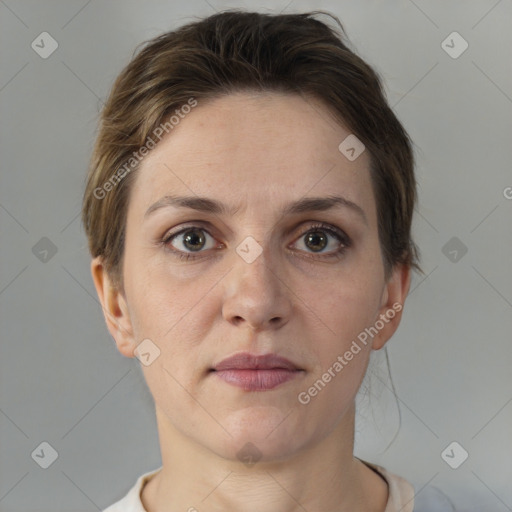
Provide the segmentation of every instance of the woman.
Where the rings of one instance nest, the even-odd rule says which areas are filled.
[[[416,196],[412,148],[407,134],[387,104],[377,74],[347,47],[342,36],[311,14],[271,15],[234,11],[221,13],[153,39],[118,76],[104,110],[84,195],[83,220],[93,258],[91,270],[109,330],[123,356],[138,358],[154,400],[162,455],[162,467],[140,477],[129,493],[107,511],[177,512],[182,510],[384,512],[421,510],[409,481],[353,456],[355,397],[366,371],[371,350],[380,350],[398,328],[409,286],[411,269],[419,269],[416,247],[411,239],[411,223]]]

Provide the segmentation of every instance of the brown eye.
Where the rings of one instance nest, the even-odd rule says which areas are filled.
[[[315,253],[323,257],[340,256],[350,245],[350,240],[346,234],[340,230],[329,225],[319,224],[312,227],[299,238],[298,241],[303,241],[304,251],[315,254]]]
[[[205,237],[201,230],[194,229],[186,231],[182,234],[184,234],[183,241],[183,245],[188,249],[195,251],[200,250],[204,246],[205,242]]]
[[[303,248],[299,247],[299,252],[304,252],[314,256],[316,254],[318,258],[324,258],[341,257],[351,244],[350,238],[342,231],[337,228],[324,224],[319,224],[313,226],[300,237],[295,243],[302,242]],[[207,249],[214,249],[219,246],[215,244],[215,240],[211,234],[205,229],[199,226],[188,226],[177,232],[166,235],[161,241],[162,244],[178,257],[185,260],[191,260],[203,257],[202,253],[207,253]],[[203,255],[207,258],[207,254]],[[307,256],[311,259],[312,256]]]
[[[182,253],[195,252],[205,252],[201,249],[209,249],[215,247],[214,239],[205,229],[197,227],[188,227],[176,233],[166,236],[163,242],[166,246],[170,246],[171,250]],[[208,237],[212,239],[209,246],[207,245]]]
[[[309,248],[316,252],[323,250],[328,244],[328,239],[326,235],[320,231],[310,231],[306,236],[305,243]]]

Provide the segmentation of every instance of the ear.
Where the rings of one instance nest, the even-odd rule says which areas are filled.
[[[381,349],[392,336],[399,326],[403,310],[404,303],[410,288],[410,267],[402,264],[397,264],[394,268],[383,290],[381,305],[378,315],[375,320],[376,327],[379,327],[378,332],[373,338],[372,347],[375,351]]]
[[[95,257],[91,263],[91,272],[95,287],[101,304],[108,330],[114,339],[118,349],[125,357],[135,357],[133,352],[136,347],[134,341],[132,324],[126,300],[122,292],[115,287],[111,278],[108,274],[106,270],[101,257]]]

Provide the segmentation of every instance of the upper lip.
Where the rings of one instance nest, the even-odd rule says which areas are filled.
[[[264,370],[275,369],[300,370],[292,361],[273,353],[262,355],[256,355],[248,353],[238,353],[223,360],[212,368],[213,370],[220,371],[220,370],[243,369]]]

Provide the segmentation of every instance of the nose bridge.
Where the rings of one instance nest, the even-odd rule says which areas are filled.
[[[247,236],[235,249],[235,258],[233,273],[234,283],[236,287],[241,286],[239,292],[243,290],[256,292],[263,295],[271,292],[275,296],[278,286],[276,282],[277,269],[275,268],[276,258],[271,255],[270,246],[270,242],[257,241],[253,236]]]
[[[270,248],[270,241],[258,242],[253,236],[247,236],[236,248],[237,255],[241,261],[237,262],[242,279],[247,279],[253,284],[257,284],[261,286],[269,285],[265,281],[272,280],[272,276],[275,277],[276,270],[275,268],[276,258],[272,256]]]
[[[274,257],[271,253],[269,241],[261,243],[252,236],[247,236],[236,248],[233,255],[234,260],[232,270],[227,277],[226,295],[223,306],[223,314],[226,320],[236,323],[244,322],[249,324],[255,329],[260,329],[270,323],[283,323],[288,316],[290,308],[288,298],[283,288],[284,286],[279,277],[279,257]]]

